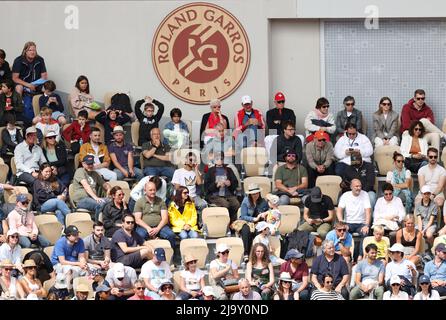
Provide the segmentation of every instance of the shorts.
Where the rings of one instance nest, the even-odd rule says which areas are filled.
[[[128,254],[125,254],[125,255],[117,259],[117,262],[121,262],[122,263],[126,266],[129,266],[133,268],[142,268],[140,267],[144,264],[145,260],[143,260],[139,251]]]

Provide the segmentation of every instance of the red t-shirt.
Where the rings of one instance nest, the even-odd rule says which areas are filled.
[[[308,266],[304,260],[301,264],[300,263],[294,273],[292,271],[291,267],[291,263],[292,262],[288,261],[284,263],[283,263],[280,268],[280,272],[289,272],[291,276],[291,278],[301,283],[303,276],[308,276],[308,272],[309,270]]]

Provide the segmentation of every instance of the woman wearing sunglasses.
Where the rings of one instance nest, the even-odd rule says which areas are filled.
[[[159,285],[160,299],[158,300],[174,300],[176,299],[176,295],[174,291],[174,287],[173,283],[169,280],[165,280]]]
[[[379,108],[373,115],[374,139],[375,148],[380,146],[387,145],[398,145],[399,140],[398,136],[399,134],[398,130],[399,126],[399,117],[398,113],[392,110],[392,103],[389,97],[384,97],[380,99]]]
[[[14,264],[14,268],[20,270],[18,271],[23,272],[21,261],[21,246],[18,244],[19,240],[19,235],[17,230],[9,229],[6,235],[6,240],[0,247],[0,261],[6,260],[6,259],[10,261]]]
[[[227,300],[228,297],[223,286],[223,281],[233,281],[236,285],[239,277],[238,268],[236,264],[229,257],[230,248],[227,244],[223,243],[217,245],[216,250],[217,257],[210,263],[209,282],[212,286],[215,293],[215,295],[218,300]]]
[[[62,181],[65,186],[69,186],[72,174],[68,168],[67,156],[67,152],[64,141],[56,141],[57,132],[53,131],[49,131],[45,133],[45,138],[42,147],[44,155],[46,159],[51,166],[53,172],[55,176]]]
[[[205,286],[205,282],[204,277],[205,277],[205,273],[197,267],[197,259],[192,255],[186,255],[184,260],[185,270],[181,271],[180,278],[180,292],[178,295],[178,300],[186,300],[191,299],[198,300],[203,300],[203,293],[202,291]]]
[[[1,293],[1,297],[14,300],[17,299],[23,299],[26,295],[20,282],[14,277],[11,274],[15,266],[10,260],[6,259],[1,261],[0,265],[1,273],[0,279]]]
[[[409,300],[409,295],[405,292],[401,290],[401,280],[399,276],[395,275],[391,277],[390,282],[390,286],[391,284],[390,290],[386,291],[383,296],[383,300]]]
[[[35,295],[39,299],[45,298],[47,296],[47,292],[43,287],[41,281],[36,277],[37,271],[37,266],[34,260],[29,259],[24,262],[23,267],[24,271],[24,275],[21,279],[20,282],[24,290],[27,297],[30,298],[30,295]]]
[[[169,222],[172,227],[172,231],[179,235],[180,239],[194,238],[198,237],[197,215],[197,211],[194,203],[189,195],[189,191],[187,187],[180,186],[177,190],[173,200],[170,205],[168,209]]]
[[[393,195],[400,198],[404,205],[407,212],[412,212],[414,196],[410,188],[414,184],[411,175],[411,171],[406,168],[404,164],[405,160],[404,156],[400,153],[395,151],[393,155],[394,167],[393,171],[387,171],[386,182],[391,184],[393,187]]]
[[[317,289],[313,290],[311,296],[310,300],[344,300],[343,296],[335,290],[333,288],[333,279],[334,279],[332,275],[328,273],[327,273],[322,276],[322,281],[323,283],[320,289]]]
[[[428,164],[427,159],[427,153],[428,145],[427,141],[424,137],[426,131],[424,126],[421,121],[414,121],[409,127],[408,134],[403,134],[400,149],[401,149],[401,153],[405,158],[405,167],[413,173],[417,174],[419,169],[423,166]]]
[[[290,273],[286,272],[282,272],[280,275],[278,287],[273,299],[276,300],[299,300],[299,294],[297,291],[293,291],[292,288],[294,281],[291,277]]]
[[[425,275],[421,275],[418,282],[419,283],[418,290],[417,294],[415,295],[413,300],[440,300],[440,296],[438,291],[437,290],[433,290],[430,280],[429,276]]]

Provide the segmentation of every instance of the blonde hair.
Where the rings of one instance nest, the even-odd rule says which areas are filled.
[[[36,47],[36,46],[35,42],[29,41],[27,42],[26,42],[22,51],[22,56],[25,56],[28,49],[33,46]]]
[[[373,227],[373,231],[374,229],[373,233],[375,234],[375,232],[379,233],[384,234],[384,227],[380,225],[377,225]]]
[[[52,114],[53,113],[51,108],[45,106],[45,107],[42,108],[40,114],[41,112],[41,115],[51,116]]]

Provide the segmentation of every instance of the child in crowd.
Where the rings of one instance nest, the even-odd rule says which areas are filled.
[[[41,134],[43,135],[42,137],[38,137],[39,142],[43,141],[43,138],[47,132],[52,131],[57,133],[56,140],[58,143],[60,140],[60,127],[57,120],[52,119],[52,109],[46,106],[44,106],[41,110],[41,121],[39,122],[35,125],[36,129],[40,130]]]
[[[77,154],[80,150],[80,146],[84,143],[89,142],[90,137],[91,129],[87,121],[88,117],[88,112],[85,110],[81,110],[78,114],[77,119],[71,124],[63,131],[63,136],[65,140],[71,143],[71,149],[73,154]]]
[[[7,121],[7,126],[2,132],[1,138],[3,144],[1,150],[1,156],[5,157],[9,156],[10,157],[14,156],[14,151],[16,146],[23,141],[23,137],[19,128],[15,126],[15,121],[14,117],[10,117]]]
[[[139,131],[138,145],[141,146],[146,142],[150,142],[150,130],[153,128],[158,128],[159,122],[164,112],[164,105],[160,102],[147,96],[145,98],[137,101],[135,105],[135,112],[140,124]],[[156,115],[154,112],[155,108],[155,104],[158,108]],[[140,109],[144,102],[144,109],[142,110]]]
[[[5,126],[9,119],[14,118],[14,120],[19,120],[24,121],[23,113],[24,111],[24,105],[21,96],[14,89],[14,83],[11,79],[7,79],[1,84],[0,103],[0,126]]]
[[[375,244],[376,245],[378,249],[376,258],[379,259],[383,260],[384,265],[388,264],[387,263],[388,255],[388,248],[389,250],[388,243],[383,239],[384,231],[384,227],[379,225],[377,225],[373,227],[373,232],[374,238],[371,243]]]
[[[269,194],[266,197],[270,209],[262,214],[265,221],[269,224],[269,228],[271,232],[271,236],[272,235],[279,237],[280,237],[279,226],[280,228],[281,220],[281,214],[279,210],[278,211],[279,198],[277,195]]]
[[[256,230],[260,233],[254,238],[253,243],[253,245],[257,243],[261,243],[263,244],[268,248],[269,252],[269,257],[274,267],[281,264],[285,261],[274,255],[274,249],[271,243],[270,232],[270,227],[269,229],[270,224],[264,221],[260,221],[256,226]]]
[[[110,107],[105,111],[100,112],[95,119],[104,126],[104,130],[105,132],[104,136],[105,144],[108,145],[113,139],[113,134],[112,136],[113,128],[118,125],[121,126],[128,122],[132,121],[131,120],[130,116],[121,110],[115,109]]]
[[[178,108],[173,108],[170,113],[171,121],[166,124],[163,131],[164,139],[164,144],[168,145],[173,149],[180,149],[184,146],[189,146],[189,131],[187,125],[181,120],[182,114],[181,110]]]
[[[56,85],[53,80],[49,80],[44,83],[43,88],[43,95],[39,99],[39,107],[42,108],[46,106],[52,110],[52,118],[58,121],[60,127],[67,123],[64,113],[64,106],[61,99],[59,95],[54,92],[56,89]],[[37,123],[41,121],[41,117],[37,116],[33,119],[33,123]]]

